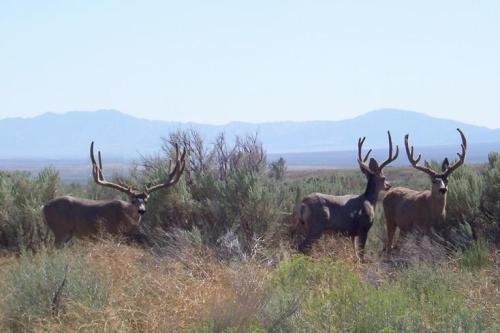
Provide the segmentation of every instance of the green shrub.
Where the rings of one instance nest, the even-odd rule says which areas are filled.
[[[487,244],[483,241],[476,241],[468,248],[462,251],[458,251],[458,262],[459,266],[463,269],[470,270],[476,270],[484,268],[490,266],[491,264],[490,250]]]
[[[484,215],[479,222],[477,227],[485,238],[499,246],[500,244],[500,167],[500,155],[497,151],[489,154],[489,159],[488,168],[484,175],[484,179],[485,187],[482,200],[482,206],[481,208]]]
[[[494,214],[497,218],[500,217],[500,153],[496,152],[489,153],[489,159],[488,168],[484,175],[485,181],[484,202],[484,206],[490,213]]]
[[[277,180],[285,179],[284,178],[286,173],[287,167],[286,160],[282,157],[281,157],[275,161],[272,161],[269,165],[269,176]]]
[[[271,312],[287,306],[299,294],[301,298],[301,305],[295,314],[282,321],[276,331],[353,332],[407,332],[424,331],[428,332],[483,331],[488,327],[483,309],[469,306],[465,300],[465,296],[460,289],[460,275],[446,269],[428,266],[415,266],[401,272],[377,286],[373,285],[362,279],[345,265],[337,262],[317,261],[303,257],[297,257],[290,261],[282,263],[275,272],[275,278],[270,289],[270,300],[266,309]]]
[[[441,233],[449,243],[456,247],[464,248],[472,243],[474,236],[474,231],[472,228],[476,225],[481,213],[480,209],[482,195],[483,197],[484,183],[483,178],[469,166],[463,165],[452,174],[449,180],[448,200],[446,209],[447,213],[447,220],[445,225],[439,227]]]
[[[109,282],[104,278],[98,275],[78,254],[72,255],[62,251],[52,252],[44,249],[35,254],[28,252],[23,252],[17,261],[10,266],[3,277],[7,288],[4,292],[4,299],[2,303],[2,312],[4,317],[13,331],[28,331],[38,322],[46,319],[51,316],[57,316],[68,303],[72,302],[98,310],[103,308],[107,303],[109,291]]]
[[[484,182],[481,176],[469,166],[464,165],[453,172],[449,180],[449,186],[447,208],[447,218],[453,220],[462,220],[469,221],[474,219],[479,214],[480,210],[481,199],[483,194]]]
[[[59,191],[60,186],[58,172],[52,168],[42,169],[37,176],[31,177],[28,173],[20,172],[0,172],[0,247],[18,250],[24,248],[34,249],[48,241],[51,236],[44,222],[41,209],[44,204],[55,197]]]

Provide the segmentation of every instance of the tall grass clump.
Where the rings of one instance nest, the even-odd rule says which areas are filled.
[[[105,277],[101,276],[76,253],[70,254],[63,251],[51,251],[43,249],[37,253],[23,252],[18,259],[3,274],[4,298],[0,303],[3,319],[12,331],[30,331],[43,322],[64,312],[68,306],[75,304],[96,310],[102,310],[108,302],[109,284]]]
[[[490,266],[491,262],[490,249],[485,241],[481,240],[473,242],[470,247],[457,253],[458,257],[458,264],[460,268],[468,270],[478,270]]]

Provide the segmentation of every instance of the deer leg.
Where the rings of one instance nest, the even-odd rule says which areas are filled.
[[[311,232],[309,233],[301,244],[299,245],[298,250],[303,253],[305,253],[310,250],[311,246],[313,242],[320,238],[322,232],[321,230],[317,230],[313,232]]]
[[[356,254],[357,248],[356,250],[356,246],[355,235],[351,235],[350,238],[354,253]]]
[[[365,251],[365,247],[368,235],[368,230],[370,229],[364,229],[360,231],[358,238],[358,242],[359,248],[357,253],[359,253],[357,255],[360,262],[363,263],[365,262],[364,257]]]
[[[74,233],[69,233],[62,234],[64,233],[54,233],[55,238],[55,242],[54,242],[56,247],[60,247],[64,245],[66,243],[72,238],[73,234]]]
[[[383,252],[388,252],[386,253],[390,254],[392,249],[392,245],[396,229],[396,225],[391,223],[390,225],[388,222],[387,227],[387,231],[388,237],[384,247]]]
[[[405,240],[407,233],[408,232],[404,231],[400,228],[398,238],[394,247],[392,248],[394,249],[398,249],[401,245],[401,243]]]

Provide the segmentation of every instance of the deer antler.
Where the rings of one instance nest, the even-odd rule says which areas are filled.
[[[360,167],[362,172],[365,172],[372,173],[367,164],[366,163],[370,154],[372,151],[372,149],[369,150],[366,154],[364,158],[362,156],[362,147],[366,138],[366,137],[361,138],[361,136],[358,140],[358,163]]]
[[[446,168],[446,170],[442,173],[444,176],[448,176],[455,170],[464,163],[466,155],[467,143],[465,136],[462,131],[458,128],[457,129],[461,137],[462,142],[461,145],[462,153],[457,153],[459,160],[454,163]]]
[[[106,181],[104,177],[102,164],[101,153],[102,152],[98,151],[98,160],[99,164],[97,164],[95,159],[94,152],[94,142],[92,142],[90,148],[90,156],[92,163],[92,167],[93,177],[96,183],[103,186],[113,188],[122,192],[126,193],[128,195],[132,195],[136,192],[130,187]]]
[[[179,147],[177,143],[175,144],[176,156],[176,160],[175,165],[173,171],[169,175],[164,183],[161,183],[150,187],[146,187],[145,192],[150,193],[157,190],[174,185],[179,179],[185,168],[186,158],[186,148],[184,147],[182,154],[179,159]],[[171,169],[172,160],[170,161],[169,171]]]
[[[399,148],[397,144],[396,147],[396,152],[394,156],[392,155],[393,151],[393,147],[392,140],[391,136],[390,131],[387,131],[388,135],[389,145],[389,154],[388,159],[381,164],[379,168],[379,172],[380,171],[386,166],[392,162],[397,159],[399,152]]]
[[[426,173],[432,177],[434,177],[438,175],[438,173],[431,169],[432,168],[422,166],[417,164],[421,160],[421,156],[420,153],[416,159],[414,157],[414,148],[413,146],[409,146],[408,139],[410,134],[406,134],[405,137],[405,147],[407,155],[408,158],[412,166],[418,170],[422,171]]]

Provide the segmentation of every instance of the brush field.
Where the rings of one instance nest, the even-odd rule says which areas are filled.
[[[127,174],[113,176],[133,185],[154,183],[168,173],[169,142],[176,140],[191,146],[189,168],[177,185],[152,196],[142,223],[142,231],[149,245],[124,238],[101,235],[97,241],[74,240],[57,250],[41,215],[41,206],[54,197],[67,194],[92,199],[111,199],[121,195],[92,183],[84,184],[61,184],[57,170],[48,168],[35,175],[22,172],[0,172],[0,332],[496,332],[500,331],[500,155],[492,152],[487,165],[460,167],[450,179],[446,223],[437,230],[443,241],[438,244],[426,238],[419,244],[410,236],[392,256],[382,253],[386,222],[379,202],[367,245],[367,264],[358,263],[349,240],[336,236],[324,236],[315,245],[310,255],[304,257],[295,250],[301,236],[291,237],[293,207],[308,193],[321,192],[335,194],[362,193],[366,180],[358,170],[286,171],[285,160],[265,161],[260,146],[252,137],[242,138],[231,148],[224,141],[216,147],[208,147],[188,133],[179,133],[167,139],[164,148],[167,158],[147,158]],[[387,178],[394,185],[426,190],[430,185],[427,177],[414,169],[388,167]]]

